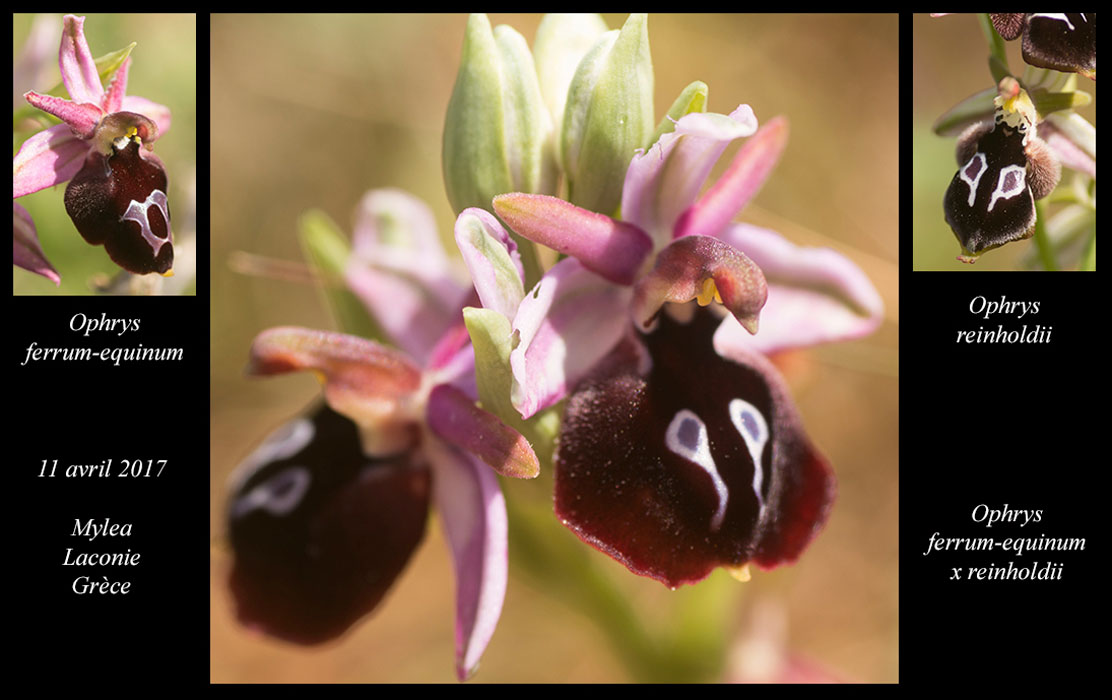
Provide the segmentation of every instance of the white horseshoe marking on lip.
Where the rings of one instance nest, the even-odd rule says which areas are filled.
[[[693,412],[685,408],[676,413],[666,431],[665,439],[668,449],[674,453],[689,460],[706,471],[711,478],[718,497],[718,506],[711,520],[711,531],[716,533],[721,526],[724,518],[728,500],[728,489],[717,469],[710,451],[709,440],[705,423]],[[680,432],[690,420],[698,427],[694,450],[681,441]]]
[[[166,194],[158,189],[152,191],[142,203],[132,200],[124,214],[120,217],[120,221],[130,220],[139,224],[141,235],[151,248],[156,257],[163,245],[170,242],[170,223]],[[167,227],[167,238],[163,239],[155,235],[150,226],[148,214],[150,206],[156,206],[161,212]]]
[[[754,465],[753,488],[762,512],[765,506],[761,491],[763,480],[763,465],[762,458],[765,447],[770,437],[770,433],[766,419],[756,407],[743,399],[737,398],[730,401],[729,410],[731,420],[746,444]],[[748,425],[745,420],[746,416],[752,417],[752,425]]]

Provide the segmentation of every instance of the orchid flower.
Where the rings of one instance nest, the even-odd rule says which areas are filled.
[[[131,57],[125,58],[105,90],[83,32],[84,17],[66,15],[64,21],[58,60],[63,82],[72,100],[30,91],[24,96],[31,105],[62,120],[62,124],[51,127],[27,139],[13,160],[13,198],[17,198],[70,180],[65,195],[65,207],[81,235],[91,244],[104,245],[110,257],[123,268],[136,274],[169,273],[174,259],[165,167],[150,150],[151,144],[170,129],[170,109],[143,98],[125,95]],[[33,223],[15,208],[15,264],[48,276],[49,265],[37,244]]]
[[[458,313],[465,297],[441,249],[430,211],[422,202],[398,190],[369,193],[360,208],[355,250],[347,274],[350,288],[377,301],[370,306],[404,352],[361,337],[299,328],[274,328],[259,334],[252,347],[249,371],[257,376],[309,369],[323,381],[326,405],[290,422],[267,439],[231,477],[230,534],[236,558],[230,581],[241,621],[274,636],[302,644],[334,639],[377,606],[420,542],[430,502],[439,510],[456,569],[456,668],[461,681],[474,672],[497,624],[506,588],[507,529],[505,503],[495,474],[530,479],[539,473],[538,459],[524,437],[475,404],[474,357]],[[436,299],[449,299],[456,307],[434,319],[425,313]],[[401,302],[387,310],[379,293],[391,290]]]
[[[695,113],[684,116],[648,150],[634,157],[625,175],[619,221],[550,196],[516,193],[494,197],[493,210],[517,234],[569,256],[554,265],[511,313],[515,346],[510,354],[513,405],[525,419],[567,397],[555,460],[556,515],[581,538],[639,573],[672,586],[699,581],[720,565],[743,577],[749,560],[764,568],[795,560],[826,521],[834,493],[833,472],[807,439],[786,387],[762,352],[864,335],[878,325],[883,307],[875,290],[854,264],[831,250],[799,249],[769,231],[730,222],[762,185],[787,141],[787,121],[777,118],[759,130],[751,108],[743,104],[730,115]],[[716,160],[732,140],[751,135],[721,178],[700,197],[699,191]],[[499,263],[463,250],[484,304],[492,306],[480,283]],[[755,334],[762,306],[767,319],[756,339],[743,338],[740,327]],[[730,312],[725,317],[705,307],[716,300]],[[492,239],[509,239],[493,230]]]

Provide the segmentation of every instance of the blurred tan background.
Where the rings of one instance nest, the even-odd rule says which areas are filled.
[[[914,14],[913,19],[913,194],[913,269],[929,271],[950,270],[965,271],[1022,270],[1025,258],[1035,255],[1035,242],[1031,240],[1016,242],[988,252],[972,266],[955,260],[960,251],[959,244],[944,218],[942,202],[945,192],[958,168],[955,156],[957,136],[941,137],[932,132],[932,126],[939,117],[963,99],[992,86],[994,82],[988,67],[989,48],[978,21],[971,13],[932,18],[927,14]],[[1078,76],[1077,89],[1090,93],[1093,99],[1092,104],[1077,111],[1092,123],[1096,124],[1096,81]],[[1022,76],[1025,65],[1022,59],[1021,40],[1006,42],[1008,64],[1013,74]],[[1043,203],[1052,214],[1061,205],[1050,205],[1044,199]],[[1063,169],[1063,180],[1069,178],[1072,171]]]
[[[330,323],[315,290],[306,285],[233,273],[228,262],[239,251],[300,262],[295,222],[305,209],[321,208],[348,230],[356,202],[370,187],[402,187],[429,202],[447,241],[453,220],[440,177],[440,133],[458,63],[466,17],[461,15],[245,16],[212,16],[212,407],[212,680],[219,682],[453,682],[453,576],[437,520],[430,521],[424,542],[376,614],[335,644],[309,651],[250,636],[235,624],[225,584],[229,563],[224,537],[225,477],[268,431],[302,409],[319,391],[310,375],[249,381],[241,372],[256,332],[279,323],[323,327]],[[812,438],[833,464],[839,479],[839,497],[830,524],[799,563],[736,585],[739,640],[758,601],[785,613],[787,647],[837,679],[869,682],[898,680],[898,45],[896,16],[660,15],[649,18],[658,120],[684,86],[696,78],[710,85],[709,110],[726,113],[748,102],[762,122],[780,113],[790,119],[790,142],[777,170],[741,219],[775,228],[798,243],[833,246],[855,260],[872,277],[887,305],[886,322],[871,338],[780,358]],[[512,571],[504,612],[475,680],[479,682],[621,682],[629,679],[601,632],[586,618]],[[594,553],[649,617],[677,594]],[[539,15],[491,15],[492,24],[510,23],[532,44]],[[625,15],[604,15],[611,28],[621,27]],[[736,151],[728,150],[712,180]]]

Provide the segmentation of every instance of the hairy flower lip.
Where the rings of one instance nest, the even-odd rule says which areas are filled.
[[[750,561],[765,569],[794,561],[826,522],[836,490],[832,470],[810,444],[782,380],[759,352],[864,335],[878,324],[884,307],[871,284],[849,260],[828,249],[798,249],[773,233],[729,221],[754,197],[787,146],[788,122],[779,116],[758,129],[752,110],[743,104],[729,116],[695,112],[685,115],[646,152],[635,156],[626,174],[620,221],[552,197],[515,192],[494,197],[494,212],[516,233],[566,254],[521,301],[512,321],[515,344],[509,355],[512,405],[525,419],[567,397],[562,429],[555,455],[557,516],[583,540],[637,572],[672,587],[701,580],[719,565],[734,568]],[[730,140],[750,135],[723,175],[700,197],[699,187]],[[751,337],[734,329],[756,332],[758,312],[765,318],[772,301],[783,320],[771,318],[765,330]],[[723,317],[695,307],[716,300],[732,313]],[[675,503],[652,494],[688,494]],[[623,241],[621,255],[607,251],[614,240]],[[772,277],[767,279],[756,258],[762,259]],[[802,312],[818,308],[819,320]]]
[[[772,365],[757,353],[732,349],[728,357],[710,342],[719,320],[707,310],[699,308],[690,320],[680,321],[665,313],[653,331],[628,336],[569,396],[555,462],[556,515],[581,539],[612,557],[637,574],[651,577],[670,587],[699,582],[719,566],[735,568],[749,561],[765,569],[795,561],[826,523],[835,495],[834,473],[808,440],[788,391]],[[699,425],[699,436],[680,437],[693,425]],[[643,345],[651,359],[645,364],[636,348]],[[719,486],[711,489],[712,475]]]

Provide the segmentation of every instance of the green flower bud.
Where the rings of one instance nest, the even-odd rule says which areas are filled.
[[[553,13],[545,16],[538,27],[533,49],[541,91],[552,118],[552,123],[558,127],[562,124],[565,105],[570,84],[582,59],[609,28],[599,14]],[[560,138],[557,132],[554,138]]]
[[[690,84],[681,92],[655,130],[645,146],[646,150],[658,141],[662,135],[674,131],[676,121],[688,114],[695,113],[705,113],[709,87],[701,81],[695,81]]]
[[[448,198],[456,214],[472,206],[492,211],[491,200],[496,195],[511,192],[551,194],[555,192],[557,174],[550,142],[552,123],[542,98],[531,53],[524,38],[509,26],[499,26],[493,31],[486,15],[474,14],[468,20],[459,72],[448,108],[443,139],[443,168]]]
[[[578,206],[604,214],[612,214],[619,208],[625,173],[636,150],[645,147],[654,130],[653,107],[653,74],[645,14],[631,14],[620,31],[614,30],[604,35],[582,60],[569,88],[561,133],[561,158],[568,181],[569,200]]]

